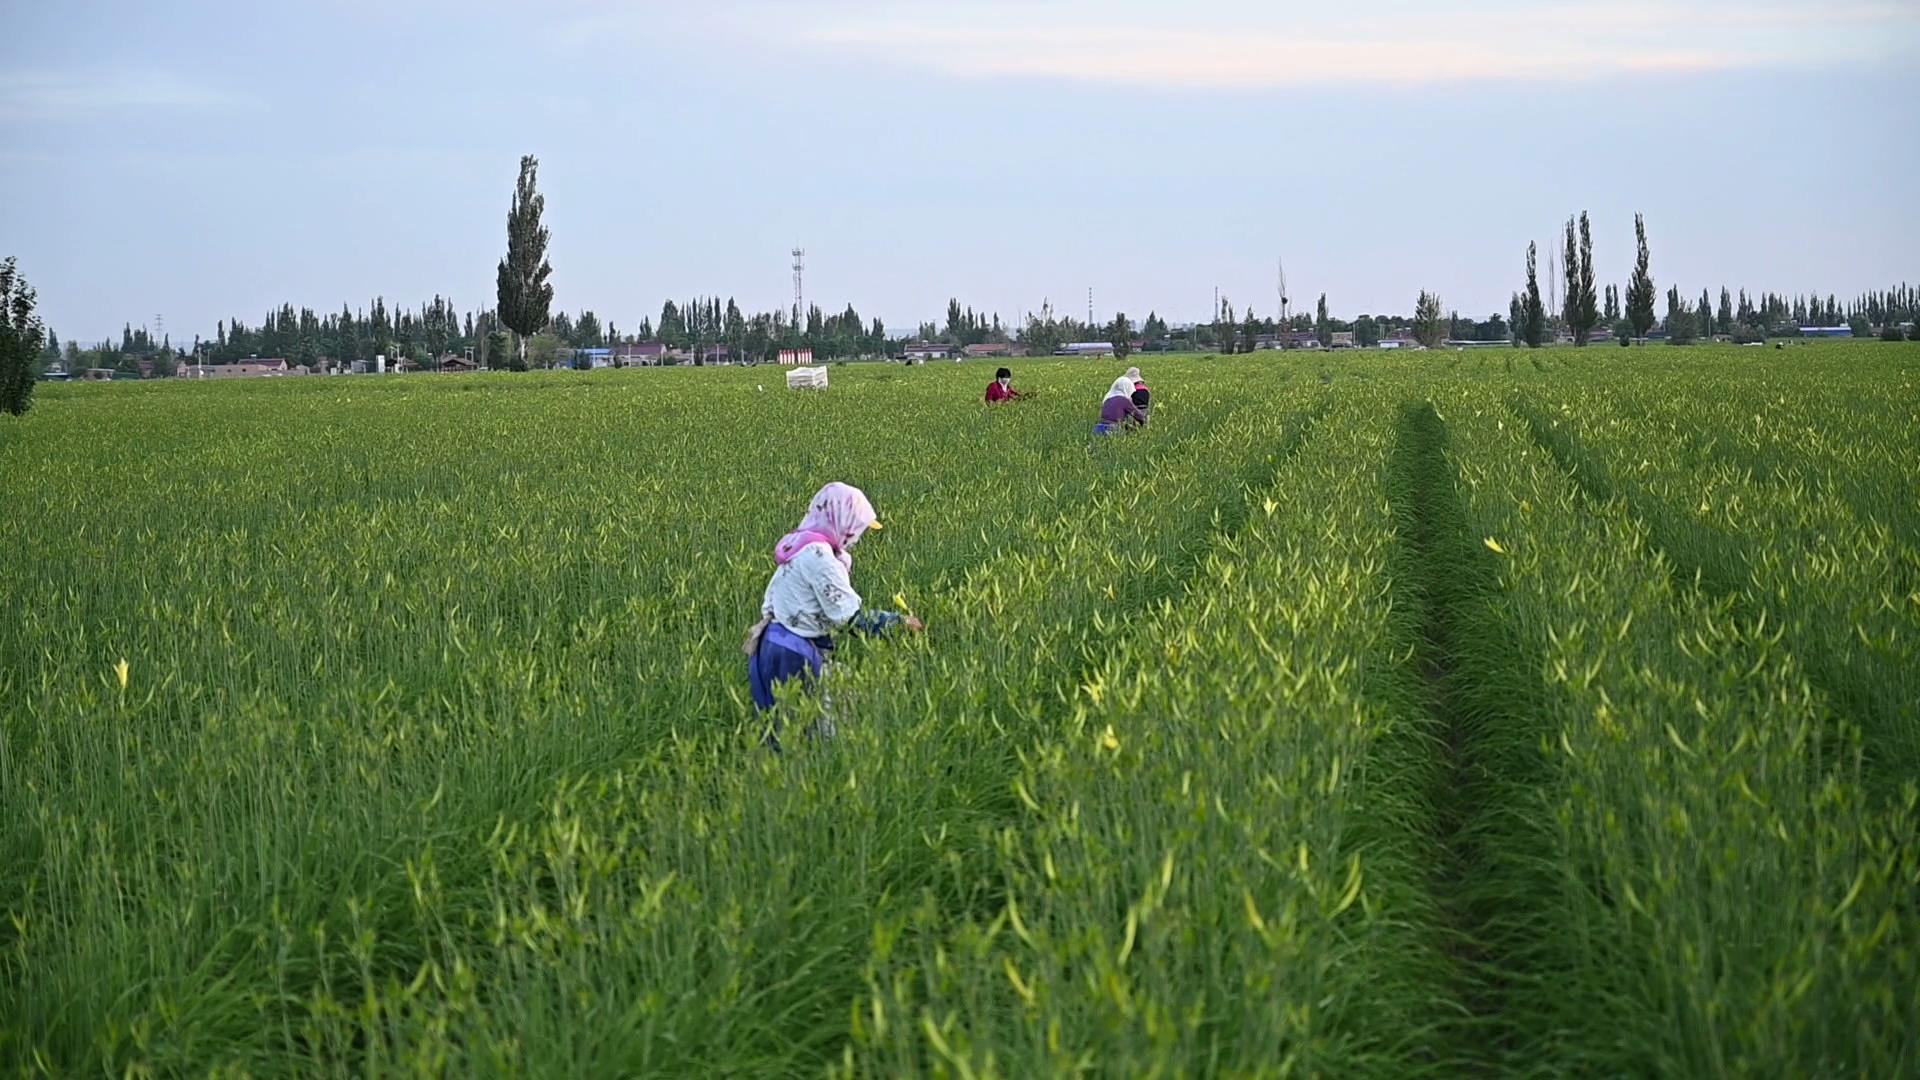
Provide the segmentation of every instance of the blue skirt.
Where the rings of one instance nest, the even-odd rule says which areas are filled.
[[[761,711],[771,710],[775,704],[775,688],[781,684],[798,677],[810,687],[823,668],[826,651],[831,649],[831,638],[810,639],[800,636],[776,622],[769,624],[763,633],[755,653],[749,660],[748,671],[751,692],[756,708]]]
[[[1120,424],[1103,420],[1094,425],[1093,433],[1099,435],[1108,435],[1121,431]]]

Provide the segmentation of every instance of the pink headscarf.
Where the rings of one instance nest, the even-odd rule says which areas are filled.
[[[840,482],[832,482],[823,487],[813,498],[807,514],[798,527],[780,540],[775,549],[776,564],[784,565],[792,560],[802,548],[814,543],[826,543],[846,568],[851,569],[852,560],[848,550],[868,528],[877,525],[877,515],[866,495],[857,488]]]

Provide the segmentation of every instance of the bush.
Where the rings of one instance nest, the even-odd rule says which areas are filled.
[[[490,369],[502,370],[508,367],[514,354],[510,337],[503,331],[496,330],[488,333],[484,341],[482,351],[485,365]]]
[[[1732,332],[1732,342],[1739,345],[1756,344],[1763,344],[1768,336],[1765,329],[1748,325],[1739,325]]]
[[[1883,328],[1880,334],[1881,340],[1887,342],[1900,342],[1906,339],[1900,327],[1890,324]]]
[[[525,355],[527,366],[544,369],[553,368],[557,364],[561,343],[558,337],[552,333],[544,331],[526,338]]]

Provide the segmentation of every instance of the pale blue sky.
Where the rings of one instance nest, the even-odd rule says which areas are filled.
[[[1601,277],[1620,282],[1630,266],[1633,210],[1647,213],[1660,284],[1852,292],[1920,277],[1920,138],[1911,121],[1920,86],[1920,2],[1467,3],[1060,0],[1020,3],[706,0],[697,4],[550,2],[141,3],[0,1],[0,254],[17,254],[61,336],[89,341],[163,313],[176,342],[287,301],[326,310],[380,295],[410,307],[439,291],[466,309],[488,304],[518,155],[540,156],[559,308],[592,308],[630,330],[666,296],[733,295],[753,310],[788,302],[788,248],[809,248],[808,299],[832,310],[848,302],[900,329],[942,313],[948,295],[1013,319],[1043,301],[1082,314],[1091,285],[1099,312],[1204,319],[1216,284],[1240,306],[1273,313],[1275,254],[1284,254],[1296,305],[1325,290],[1336,313],[1406,311],[1422,287],[1468,314],[1504,311],[1530,238],[1549,245],[1568,212],[1591,211]]]

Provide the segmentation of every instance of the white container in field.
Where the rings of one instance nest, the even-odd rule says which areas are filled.
[[[386,358],[384,354],[376,355],[375,361],[377,374],[384,374],[386,369]]]
[[[788,389],[824,389],[828,387],[828,370],[823,367],[800,367],[787,372],[786,379]]]

